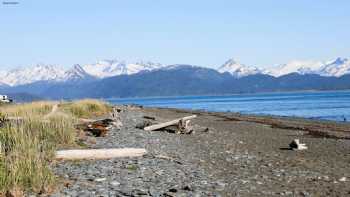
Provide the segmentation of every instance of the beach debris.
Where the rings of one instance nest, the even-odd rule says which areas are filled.
[[[176,126],[178,127],[174,127],[178,130],[175,131],[178,133],[189,133],[193,131],[189,124],[190,122],[189,120],[193,119],[197,117],[196,115],[191,115],[193,116],[189,116],[173,120],[163,123],[161,123],[149,126],[144,128],[145,131],[152,131],[168,128],[166,129],[173,128],[173,127],[170,126]]]
[[[111,117],[114,121],[114,123],[113,123],[115,127],[115,128],[120,129],[121,129],[121,128],[123,125],[121,119],[120,114],[122,111],[121,109],[114,107],[111,114]]]
[[[174,162],[178,164],[182,164],[182,162],[171,157],[164,155],[158,155],[154,156],[154,158],[166,160]]]
[[[121,149],[87,149],[65,150],[61,150],[56,152],[56,159],[61,160],[75,160],[90,159],[94,160],[105,159],[119,158],[128,157],[140,157],[146,154],[147,153],[146,149],[130,148],[125,148]]]
[[[305,145],[307,144],[301,144],[299,139],[294,139],[289,145],[289,147],[293,150],[305,150],[309,148]]]
[[[99,119],[100,120],[86,119],[80,119],[81,124],[76,125],[76,128],[92,134],[93,136],[98,137],[105,137],[109,130],[114,129],[120,129],[123,125],[119,114],[121,111],[116,108],[112,108],[114,109],[110,115],[111,118]]]
[[[105,137],[107,133],[110,129],[118,126],[118,124],[112,119],[106,118],[108,119],[92,120],[85,119],[84,118],[83,123],[76,125],[76,128],[92,134],[93,136],[98,137]]]
[[[199,125],[195,124],[196,125],[191,125],[191,121],[190,120],[195,118],[198,116],[194,115],[193,116],[189,116],[178,119],[177,119],[163,123],[158,124],[151,121],[156,119],[155,117],[145,116],[143,117],[148,120],[143,120],[143,122],[137,124],[135,128],[142,129],[143,129],[147,131],[151,131],[160,130],[165,131],[169,133],[184,134],[192,134],[196,132],[208,132],[211,130],[207,127],[203,127]]]
[[[183,134],[190,134],[193,132],[193,128],[194,127],[190,126],[190,120],[185,120],[181,119],[178,124],[178,133]]]

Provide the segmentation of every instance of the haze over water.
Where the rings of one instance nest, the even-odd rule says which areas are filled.
[[[269,93],[249,94],[222,96],[190,96],[172,97],[150,98],[134,98],[112,99],[107,99],[108,102],[115,104],[137,104],[145,106],[177,108],[184,109],[192,109],[219,112],[228,112],[226,111],[239,112],[245,114],[260,114],[284,116],[292,116],[316,119],[327,120],[343,121],[345,120],[350,121],[350,91],[328,91],[326,92],[304,92],[282,93]]]

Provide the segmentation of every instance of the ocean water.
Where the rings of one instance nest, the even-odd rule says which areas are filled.
[[[234,112],[239,112],[245,114],[260,114],[267,115],[290,116],[324,120],[345,121],[350,121],[350,91],[326,91],[324,92],[304,92],[282,93],[271,93],[245,94],[218,96],[192,96],[170,97],[140,98],[129,98],[107,99],[107,101],[113,104],[137,104],[145,106],[177,108],[186,109],[197,109],[218,112],[225,112],[229,111]]]

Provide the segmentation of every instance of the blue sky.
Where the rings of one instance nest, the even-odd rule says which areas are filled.
[[[58,0],[54,1],[42,0],[16,0],[20,3],[16,5],[0,5],[0,68],[10,68],[38,63],[46,63],[63,65],[68,67],[76,63],[92,63],[99,59],[110,59],[114,58],[133,61],[143,59],[168,64],[185,63],[211,67],[216,67],[222,64],[229,58],[233,57],[243,63],[263,67],[280,64],[294,59],[317,60],[326,60],[338,57],[350,57],[350,1],[346,0],[319,0],[315,1],[303,0],[284,1],[276,0],[248,0],[244,1],[222,0],[178,0],[174,1],[160,0],[106,0],[102,1],[82,0]]]

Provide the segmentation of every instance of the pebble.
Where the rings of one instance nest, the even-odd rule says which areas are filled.
[[[203,169],[193,163],[180,164],[171,160],[159,159],[152,157],[154,155],[166,155],[177,160],[182,162],[183,160],[175,155],[167,155],[175,150],[180,152],[178,145],[179,139],[172,134],[165,134],[161,132],[148,132],[135,128],[137,121],[142,120],[142,114],[136,112],[128,111],[121,117],[124,126],[119,130],[111,130],[106,137],[95,138],[96,142],[88,145],[92,148],[108,148],[145,147],[149,151],[149,155],[141,158],[124,158],[108,160],[90,161],[80,161],[78,166],[70,162],[61,162],[56,165],[54,169],[55,173],[63,178],[72,182],[72,187],[64,187],[62,191],[58,191],[58,196],[97,196],[164,196],[164,194],[178,196],[196,196],[199,192],[205,196],[214,196],[215,187],[223,187],[223,184],[205,174]]]
[[[300,188],[314,187],[321,190],[327,186],[338,187],[342,184],[333,185],[333,179],[323,175],[318,169],[305,168],[303,164],[291,167],[288,162],[297,159],[302,159],[300,155],[280,150],[276,147],[276,152],[268,153],[261,150],[249,150],[237,149],[231,146],[232,139],[228,139],[227,146],[219,150],[213,149],[205,149],[213,142],[206,138],[193,141],[192,136],[176,135],[158,131],[148,132],[135,128],[136,124],[142,120],[142,114],[131,110],[123,112],[122,119],[124,126],[119,130],[111,130],[106,137],[97,138],[94,144],[87,144],[92,148],[121,148],[134,147],[145,148],[150,152],[147,156],[139,158],[126,158],[98,161],[79,161],[79,165],[69,162],[58,162],[54,167],[54,171],[59,177],[70,181],[70,187],[62,187],[62,191],[57,191],[57,196],[199,196],[273,196],[279,192],[286,196],[311,196],[308,192],[300,192],[296,189],[291,195],[292,186],[299,187],[298,182],[307,183]],[[154,158],[159,155],[165,155],[182,163],[171,160]],[[250,143],[246,137],[239,147],[248,147]],[[318,182],[308,182],[314,178],[319,181],[328,180],[322,182],[323,186],[315,186]],[[347,181],[346,177],[336,177],[335,183]],[[285,155],[290,155],[289,159],[283,160]],[[203,151],[198,153],[198,148]],[[219,180],[217,175],[222,175]],[[209,135],[203,133],[199,135]]]
[[[108,180],[105,178],[98,178],[93,181],[97,182],[102,182]]]
[[[115,186],[119,186],[120,184],[120,183],[116,181],[112,181],[110,184],[110,185]]]
[[[338,180],[341,182],[346,182],[347,180],[347,178],[345,177],[343,177]]]

